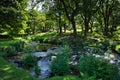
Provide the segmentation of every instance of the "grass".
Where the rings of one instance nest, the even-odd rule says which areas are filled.
[[[14,40],[1,40],[0,42],[0,46],[9,46],[13,43],[17,41]]]
[[[13,44],[18,41],[26,41],[24,40],[21,38],[22,39],[18,39],[6,40],[0,40],[0,47],[5,46],[11,46],[9,45]]]
[[[27,71],[23,70],[24,69],[17,68],[5,60],[1,57],[0,58],[0,80],[81,80],[76,76],[71,76],[73,75],[65,76],[57,76],[45,79],[35,78],[34,78],[31,76],[30,75]]]
[[[4,48],[6,48],[12,44],[16,42],[16,40],[0,40],[0,56],[4,56],[5,54],[6,53],[1,50]]]
[[[81,80],[79,77],[70,75],[66,75],[68,76],[57,76],[50,78],[44,80]]]
[[[0,58],[0,80],[80,80],[80,78],[76,76],[71,75],[65,76],[67,75],[63,76],[55,76],[50,78],[44,79],[40,79],[31,77],[29,73],[26,71],[22,69],[17,68],[11,64],[9,63],[1,57]],[[35,35],[30,36],[29,35],[27,39],[30,40],[32,40],[33,37],[33,39],[35,38],[42,41],[43,42],[49,41],[48,42],[50,41],[48,40],[55,42],[55,40],[57,41],[62,38],[66,40],[64,41],[68,41],[65,39],[68,38],[70,35],[70,33],[65,34],[61,35],[58,36],[58,34],[53,32],[50,33],[50,32],[46,33],[43,33]],[[6,47],[11,45],[12,44],[13,44],[18,41],[23,40],[22,38],[17,38],[13,40],[0,40],[0,47]],[[91,42],[89,42],[91,43],[86,45],[95,46],[97,45],[93,42],[95,41]],[[117,51],[120,47],[120,45],[119,45],[116,47]],[[0,52],[0,57],[3,53],[4,52]],[[79,43],[80,42],[76,43],[79,44]]]
[[[22,69],[17,68],[11,64],[9,63],[1,57],[0,58],[0,80],[33,80],[33,77],[30,76],[28,72]]]

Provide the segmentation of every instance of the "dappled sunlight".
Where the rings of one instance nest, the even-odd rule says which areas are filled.
[[[66,78],[65,76],[63,80],[77,80],[78,78],[74,76],[66,76]]]
[[[22,69],[18,69],[14,66],[6,61],[2,58],[0,56],[0,64],[1,62],[0,67],[0,80],[30,80],[33,78],[27,73],[29,72],[27,72]]]
[[[116,50],[120,50],[120,44],[116,46]]]
[[[0,80],[120,80],[120,18],[120,14],[119,10],[120,0],[0,0]]]
[[[4,66],[4,69],[2,70],[8,71],[12,68],[9,66]]]

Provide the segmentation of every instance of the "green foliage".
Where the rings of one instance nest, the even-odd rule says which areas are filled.
[[[26,46],[24,49],[24,53],[29,53],[27,54],[34,52],[35,50],[35,46]]]
[[[37,58],[34,56],[30,54],[29,54],[25,56],[24,59],[24,64],[26,68],[30,68],[36,65],[37,63]]]
[[[28,72],[22,69],[18,68],[17,68],[11,64],[7,61],[0,57],[0,80],[35,80]]]
[[[120,44],[118,44],[119,45],[116,45],[115,49],[119,55],[120,53]]]
[[[106,50],[107,50],[110,45],[109,42],[109,40],[104,40],[106,41],[102,42],[103,49]]]
[[[95,75],[91,76],[89,76],[86,74],[81,73],[82,79],[83,80],[95,80],[96,76]],[[99,80],[101,80],[100,78]]]
[[[118,51],[117,46],[119,43],[115,41],[107,39],[106,40],[100,43],[97,47],[98,47],[106,51],[108,50],[112,50],[114,52],[120,53],[116,51]]]
[[[46,79],[44,80],[80,80],[80,78],[76,76],[70,75],[66,75],[68,76],[57,76]]]
[[[29,20],[27,22],[28,26],[26,30],[27,33],[30,34],[34,34],[40,32],[42,32],[42,30],[49,29],[45,26],[45,22],[46,18],[45,15],[44,15],[38,11],[36,10],[29,10],[28,13],[28,18]]]
[[[0,46],[0,52],[2,53],[6,53],[7,51],[8,46]],[[0,54],[3,55],[5,54]]]
[[[8,0],[10,1],[1,0],[0,5],[0,18],[1,16],[0,22],[1,30],[4,32],[8,32],[9,34],[9,35],[13,36],[13,34],[17,34],[21,32],[21,28],[22,29],[24,30],[27,25],[26,26],[27,17],[25,13],[25,10],[24,10],[27,4],[25,3],[27,3],[26,0],[20,0],[22,1],[18,0]]]
[[[39,75],[40,74],[40,70],[37,64],[35,67],[35,71],[36,75]]]
[[[23,41],[18,41],[12,44],[10,45],[16,48],[14,49],[17,51],[22,51],[24,47],[24,43],[26,42]]]
[[[118,73],[118,69],[115,65],[111,64],[107,61],[103,59],[99,58],[96,58],[92,56],[86,56],[84,57],[79,60],[79,68],[82,78],[84,78],[86,80],[86,78],[90,78],[90,80],[97,80],[101,79],[102,80],[113,80],[113,79]]]
[[[70,68],[69,64],[68,64],[66,59],[62,57],[64,56],[60,55],[56,57],[58,58],[53,61],[52,62],[51,66],[52,70],[55,75],[62,75],[70,73]]]
[[[15,55],[16,51],[19,51],[17,50],[22,51],[22,48],[25,48],[22,46],[24,43],[25,42],[18,40],[3,40],[5,41],[1,40],[0,43],[0,52],[4,53],[3,54],[3,56],[7,56],[11,54],[12,55],[10,56]],[[19,43],[19,44],[18,45],[18,43]]]
[[[68,47],[65,47],[62,51],[61,53],[58,53],[57,58],[52,61],[51,66],[51,67],[53,74],[58,75],[63,75],[71,73],[70,72],[70,65],[68,64],[69,58],[69,53],[70,49],[69,51]]]
[[[6,48],[6,52],[5,56],[14,56],[16,51],[14,47],[10,46]]]
[[[46,32],[48,33],[44,33],[36,35],[32,37],[32,40],[35,41],[42,43],[44,42],[45,43],[57,44],[61,44],[61,40],[59,40],[60,36],[59,36],[54,32]]]

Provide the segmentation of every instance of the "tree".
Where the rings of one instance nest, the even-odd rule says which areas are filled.
[[[103,30],[103,34],[108,37],[109,35],[110,37],[110,18],[112,15],[115,10],[116,12],[116,8],[118,8],[119,2],[119,0],[101,0],[100,6],[101,4],[100,12],[101,16],[102,14],[104,27]]]
[[[25,9],[27,5],[27,4],[26,0],[1,0],[0,3],[0,18],[1,16],[0,21],[0,25],[1,27],[0,28],[2,28],[2,30],[12,34],[18,34],[23,28],[24,30],[26,26],[27,16],[24,14],[26,13]]]
[[[36,34],[37,32],[44,31],[45,23],[46,19],[45,15],[44,15],[38,11],[36,10],[28,10],[28,19],[29,19],[27,23],[28,24],[28,28],[27,28],[26,32],[32,34]]]
[[[63,13],[64,11],[67,18],[71,23],[72,24],[73,32],[74,36],[77,35],[76,23],[75,18],[77,14],[78,16],[80,9],[80,5],[81,5],[79,0],[60,0],[60,1],[62,4],[61,8],[62,6],[64,10]]]
[[[99,0],[81,0],[81,5],[80,8],[81,10],[80,9],[81,16],[84,22],[84,26],[86,26],[84,27],[84,34],[86,36],[88,32],[89,32],[90,26],[89,26],[90,20],[91,20],[99,9],[100,6],[99,4],[100,1]],[[92,26],[91,26],[92,27]],[[92,29],[92,28],[91,29]]]

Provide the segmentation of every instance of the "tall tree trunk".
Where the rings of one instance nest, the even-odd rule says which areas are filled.
[[[108,20],[105,16],[104,21],[104,36],[109,36],[109,31],[108,24]]]
[[[63,4],[66,16],[71,23],[72,25],[73,31],[73,35],[76,36],[77,35],[77,31],[75,21],[74,17],[75,17],[74,11],[73,10],[70,17],[70,15],[68,11],[67,6],[65,4],[64,0],[60,0],[62,3]]]
[[[59,33],[62,34],[62,30],[61,21],[61,16],[59,14],[59,21],[58,19],[59,25]]]
[[[88,30],[89,32],[89,27],[87,18],[85,17],[84,23],[85,27],[84,35],[87,36]]]
[[[93,21],[91,21],[89,28],[90,26],[90,33],[94,32],[93,31],[93,27],[92,29],[93,25]]]
[[[77,31],[75,22],[74,17],[71,19],[71,22],[73,30],[73,35],[76,36],[77,35]]]
[[[116,27],[116,22],[114,17],[112,17],[113,20],[112,25],[110,29],[110,34],[112,38],[114,34],[113,35],[114,31],[116,31],[117,25]]]
[[[64,33],[66,33],[66,23],[63,25],[64,29]]]

